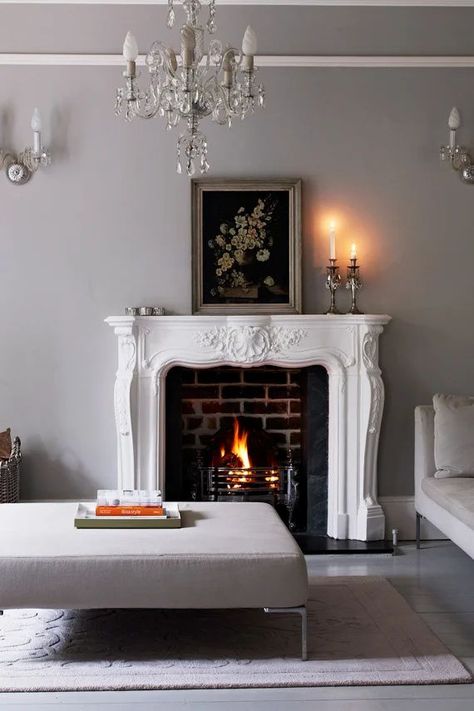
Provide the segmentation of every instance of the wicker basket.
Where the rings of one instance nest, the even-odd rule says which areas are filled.
[[[15,503],[19,501],[19,492],[21,456],[21,444],[20,440],[17,436],[14,441],[11,454],[9,459],[0,462],[0,504],[5,503]]]

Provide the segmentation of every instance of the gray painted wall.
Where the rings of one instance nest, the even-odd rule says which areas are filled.
[[[23,437],[25,454],[23,492],[26,497],[85,497],[115,483],[115,444],[112,397],[116,357],[114,336],[101,320],[133,303],[160,303],[173,313],[190,313],[190,181],[173,173],[176,135],[167,134],[158,120],[127,125],[113,116],[114,91],[121,73],[114,68],[0,67],[0,144],[20,148],[30,139],[29,120],[34,104],[42,109],[55,163],[22,188],[14,188],[0,175],[0,299],[3,309],[0,361],[0,425],[9,425]],[[413,406],[428,401],[434,391],[473,393],[474,372],[473,339],[474,188],[462,185],[437,159],[438,145],[446,139],[446,118],[452,104],[460,105],[466,125],[464,139],[474,144],[473,70],[270,69],[261,71],[270,96],[267,110],[230,131],[214,125],[207,130],[214,177],[298,176],[304,180],[304,311],[322,312],[328,301],[323,282],[328,240],[320,224],[330,213],[339,212],[345,226],[338,246],[346,252],[353,237],[359,243],[365,286],[360,302],[365,311],[390,313],[394,319],[381,340],[381,360],[388,392],[380,454],[380,493],[387,496],[412,493]],[[114,51],[126,26],[147,20],[151,8],[100,8],[100,34],[95,23],[99,8],[69,8],[66,23],[64,7],[48,7],[46,18],[56,17],[61,30],[75,20],[80,38],[74,50]],[[37,49],[30,27],[34,8],[0,7],[0,51]],[[392,52],[404,47],[411,16],[421,26],[420,16],[393,14],[375,16],[392,38]],[[327,31],[359,24],[361,9],[329,14],[299,9],[305,25],[325,17]],[[249,12],[228,7],[222,11],[229,39],[238,39]],[[474,11],[444,11],[446,27],[474,21]],[[153,35],[141,25],[136,34],[167,36],[159,22]],[[47,32],[41,50],[58,48]],[[13,47],[13,29],[20,18],[24,24]],[[88,44],[84,33],[88,16],[94,41]],[[284,51],[265,39],[265,52]],[[427,49],[427,35],[419,35],[420,53]],[[265,24],[255,22],[263,39],[266,34]],[[446,35],[440,36],[440,51],[445,51]],[[283,18],[282,9],[267,12]],[[228,18],[240,17],[232,29]]]
[[[468,54],[474,52],[473,9],[368,7],[349,8],[265,6],[220,6],[217,0],[218,37],[238,45],[248,23],[258,31],[260,53],[371,54]],[[165,24],[166,7],[149,5],[120,6],[100,5],[66,5],[19,5],[0,8],[0,47],[2,52],[26,51],[31,52],[120,52],[125,33],[129,29],[136,33],[140,46],[145,49],[157,38],[178,44],[176,30],[168,30]]]

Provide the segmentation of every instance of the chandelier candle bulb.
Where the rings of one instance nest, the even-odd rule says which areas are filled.
[[[227,88],[232,88],[233,78],[232,63],[234,59],[234,54],[232,50],[228,50],[224,56],[223,67],[224,77],[223,82],[223,86]]]
[[[189,25],[185,25],[181,30],[182,44],[182,53],[183,65],[186,69],[192,67],[194,60],[194,56],[196,44],[196,40],[194,31]]]
[[[41,137],[42,123],[40,114],[38,108],[35,108],[32,116],[31,123],[31,127],[33,131],[33,152],[36,157],[42,153]]]
[[[356,244],[354,243],[353,242],[351,246],[350,259],[352,260],[356,260],[357,258],[357,253]]]
[[[134,35],[129,31],[126,36],[124,41],[123,48],[123,55],[127,63],[126,71],[125,76],[133,79],[136,75],[136,60],[138,56],[138,47],[136,39]]]
[[[244,34],[242,45],[242,50],[243,54],[242,61],[242,67],[244,71],[252,71],[254,68],[254,57],[257,52],[257,37],[255,32],[249,25]]]
[[[460,114],[457,108],[453,107],[450,113],[448,121],[448,125],[450,130],[450,139],[449,144],[452,151],[455,147],[456,143],[456,131],[460,128],[461,124],[461,119]]]
[[[257,52],[258,45],[257,40],[257,36],[253,28],[249,25],[246,29],[243,39],[242,44],[242,50],[245,55],[250,56],[255,56]]]

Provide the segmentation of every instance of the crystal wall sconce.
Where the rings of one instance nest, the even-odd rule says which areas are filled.
[[[33,147],[28,147],[22,152],[18,154],[14,154],[8,151],[0,149],[0,168],[4,168],[8,180],[15,185],[22,185],[28,182],[33,174],[37,171],[39,167],[45,167],[51,164],[51,158],[47,149],[43,147],[41,134],[42,130],[42,123],[40,113],[36,107],[32,115],[31,126],[33,133]]]
[[[456,142],[456,131],[461,127],[461,119],[460,114],[457,108],[453,107],[449,116],[448,122],[449,130],[449,144],[441,147],[440,154],[441,160],[450,163],[452,168],[460,174],[462,181],[468,184],[474,184],[474,164],[468,150]]]

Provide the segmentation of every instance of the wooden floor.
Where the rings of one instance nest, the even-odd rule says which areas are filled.
[[[70,711],[128,711],[133,708],[142,711],[165,709],[172,711],[331,711],[474,711],[474,685],[461,685],[281,689],[120,692],[91,692],[0,694],[0,711],[18,711],[25,709],[39,711],[66,709]],[[388,578],[452,651],[474,672],[474,561],[452,544],[445,542],[425,543],[423,550],[417,552],[413,544],[402,545],[398,556],[308,556],[310,575],[380,575]]]

